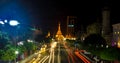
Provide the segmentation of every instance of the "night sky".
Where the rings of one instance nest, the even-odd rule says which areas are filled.
[[[56,1],[52,0],[51,1],[49,0],[0,0],[0,9],[1,7],[0,14],[0,18],[3,19],[16,19],[22,23],[33,25],[35,25],[35,26],[47,31],[50,30],[52,30],[52,33],[54,29],[56,29],[57,24],[58,26],[58,22],[59,20],[62,24],[60,25],[64,25],[64,22],[66,18],[66,16],[70,15],[71,16],[77,16],[78,18],[78,22],[79,24],[83,24],[85,26],[94,22],[99,18],[101,21],[101,10],[104,6],[108,6],[110,8],[111,12],[111,24],[114,24],[119,22],[120,20],[120,12],[119,7],[120,9],[119,4],[120,6],[119,2],[117,3],[118,2],[114,2],[111,0],[62,0],[64,1],[60,0],[59,1],[55,0]],[[54,32],[56,32],[55,30]]]

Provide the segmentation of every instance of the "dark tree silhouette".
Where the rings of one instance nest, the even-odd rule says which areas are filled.
[[[106,46],[106,41],[105,40],[101,35],[97,34],[90,34],[90,35],[86,37],[84,41],[84,45],[91,46],[95,47],[93,46],[97,47],[95,46],[101,46],[102,44],[103,47]]]

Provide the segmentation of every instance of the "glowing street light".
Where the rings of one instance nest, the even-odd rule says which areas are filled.
[[[21,24],[16,20],[10,20],[9,24],[12,26],[18,26],[16,25]]]
[[[2,21],[0,21],[0,25],[1,23],[3,26],[4,22]]]
[[[6,23],[9,21],[5,20],[3,21]]]
[[[19,53],[18,49],[17,51],[16,49],[15,54],[18,55]],[[17,63],[16,58],[15,59],[15,63]]]
[[[15,54],[19,54],[19,50],[18,52],[16,49]]]

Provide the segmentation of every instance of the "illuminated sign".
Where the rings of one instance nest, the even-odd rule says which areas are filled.
[[[74,25],[68,25],[68,27],[74,27]]]

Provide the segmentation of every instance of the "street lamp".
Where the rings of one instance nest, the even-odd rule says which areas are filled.
[[[3,26],[4,22],[2,21],[0,21],[0,25],[1,23]]]
[[[18,26],[16,25],[21,24],[16,20],[10,20],[9,23],[11,26]]]
[[[10,20],[9,23],[10,26],[16,26],[20,24],[17,20]],[[18,56],[19,52],[16,50],[15,52],[16,56]],[[15,42],[15,46],[16,46],[17,40],[16,38]],[[15,59],[15,63],[18,63],[16,61],[16,57]]]
[[[17,49],[15,52],[16,56],[18,56],[19,52]],[[16,58],[15,59],[15,63],[17,63]]]

